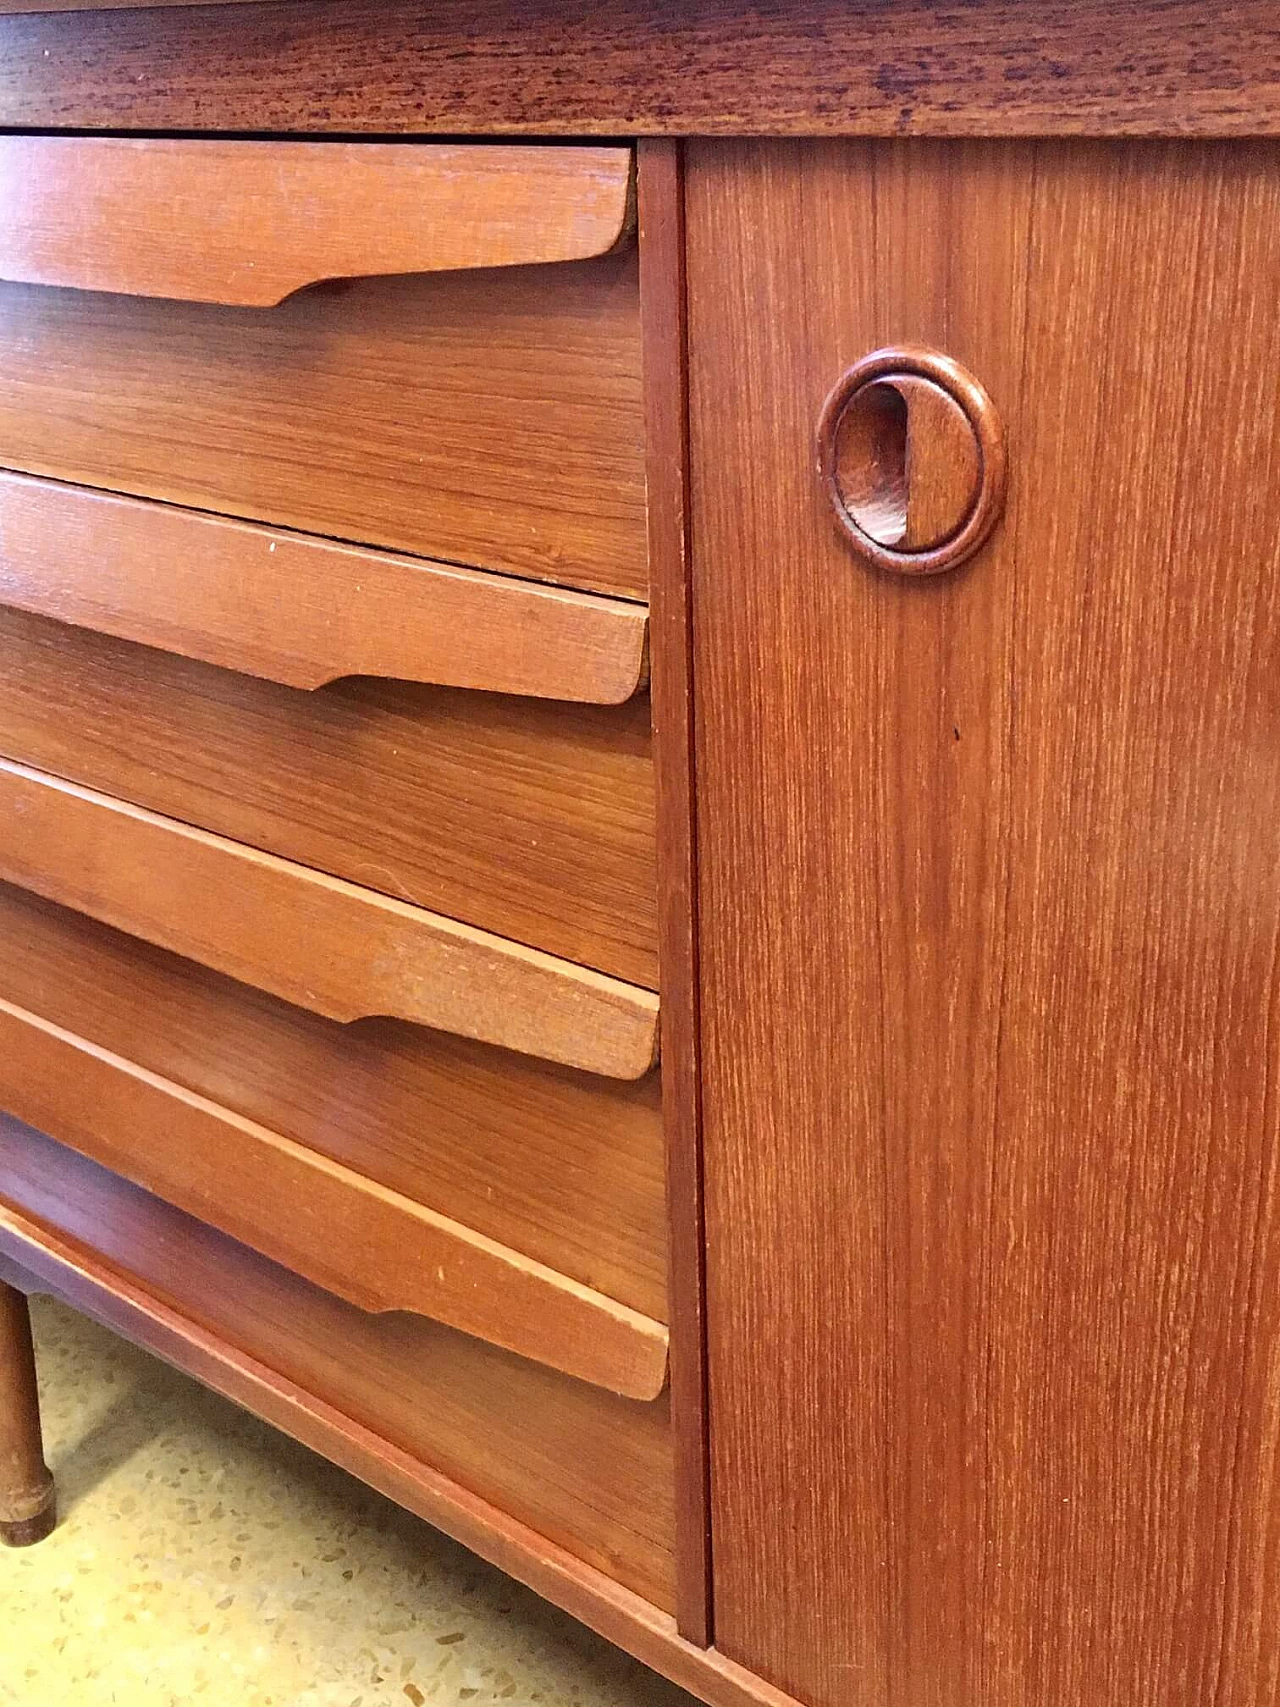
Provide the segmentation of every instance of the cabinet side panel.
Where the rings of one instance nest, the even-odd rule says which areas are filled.
[[[642,139],[637,148],[637,184],[653,654],[651,689],[660,880],[658,887],[661,988],[662,1109],[665,1138],[668,1227],[671,1416],[676,1484],[677,1621],[682,1637],[702,1647],[711,1642],[708,1458],[705,1397],[704,1248],[700,1138],[700,1082],[697,1003],[695,797],[692,730],[691,623],[688,535],[687,391],[682,167],[679,144],[663,138]]]
[[[1272,146],[896,143],[692,145],[687,180],[712,1494],[717,1644],[816,1707],[1024,1707],[1050,1699],[1082,1707],[1264,1707],[1280,1685],[1280,1496],[1276,1059],[1280,772],[1280,440],[1274,379],[1280,354],[1280,152]],[[827,388],[863,353],[906,341],[938,346],[979,376],[1007,424],[1011,464],[1009,511],[991,543],[959,574],[914,582],[865,569],[841,540],[815,474],[814,428]]]

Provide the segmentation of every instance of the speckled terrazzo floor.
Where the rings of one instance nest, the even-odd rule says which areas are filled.
[[[49,1541],[21,1553],[0,1549],[0,1702],[30,1707],[186,1707],[405,1707],[406,1703],[536,1704],[540,1707],[691,1707],[692,1700],[419,1521],[245,1413],[58,1304],[33,1300],[49,1462],[58,1479],[63,1522]]]

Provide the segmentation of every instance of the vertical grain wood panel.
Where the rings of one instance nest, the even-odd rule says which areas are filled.
[[[682,1636],[703,1646],[711,1642],[709,1486],[705,1380],[704,1263],[696,938],[691,600],[688,541],[687,373],[682,166],[678,144],[657,138],[639,144],[637,164],[642,346],[647,446],[650,581],[654,624],[652,699],[659,863],[662,1091],[667,1160],[671,1403],[675,1470],[677,1618]]]
[[[1280,802],[1280,439],[1274,378],[1280,359],[1280,153],[1274,147],[693,144],[688,175],[693,510],[716,1643],[816,1707],[1025,1707],[1051,1699],[1082,1707],[1271,1707],[1280,1675],[1280,1548],[1275,1041],[1280,894],[1274,827]],[[870,572],[842,545],[813,471],[813,427],[827,387],[860,354],[899,340],[938,345],[981,378],[1009,426],[1010,510],[990,544],[959,574],[920,584]]]

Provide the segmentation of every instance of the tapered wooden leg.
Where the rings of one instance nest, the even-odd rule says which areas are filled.
[[[34,1356],[27,1299],[24,1294],[0,1280],[0,1541],[15,1548],[36,1543],[49,1534],[55,1523],[55,1493],[53,1479],[44,1463]]]

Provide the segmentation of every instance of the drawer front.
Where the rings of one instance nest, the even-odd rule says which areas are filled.
[[[655,1063],[657,1042],[657,998],[654,994],[357,886],[63,781],[46,773],[0,759],[0,877],[325,1016],[345,1022],[376,1016],[397,1017],[611,1077],[638,1079]]]
[[[642,696],[619,708],[574,705],[357,678],[305,693],[16,611],[0,608],[0,754],[208,831],[640,985],[656,986],[653,789],[647,702]]]
[[[1280,1333],[1277,1068],[1280,772],[1280,145],[842,142],[697,144],[687,161],[697,707],[700,944],[716,1646],[812,1707],[901,1703],[1272,1704],[1280,1671]],[[939,352],[981,382],[1008,433],[1009,508],[982,552],[953,575],[882,573],[840,528],[814,466],[815,423],[852,363],[886,346]],[[908,407],[906,520],[952,452]],[[871,491],[897,500],[885,458]]]
[[[65,1240],[85,1253],[82,1261],[124,1275],[166,1304],[492,1503],[666,1610],[672,1606],[672,1475],[667,1404],[631,1402],[411,1315],[370,1315],[301,1280],[67,1149],[11,1122],[0,1121],[0,1228],[18,1226]]]
[[[0,603],[298,688],[313,689],[354,675],[587,703],[620,704],[639,690],[647,678],[647,606],[495,574],[473,571],[43,479],[0,472]]]
[[[665,1385],[667,1336],[663,1323],[556,1268],[337,1158],[332,1142],[324,1152],[234,1110],[62,1023],[84,1021],[85,982],[102,963],[91,936],[82,953],[91,964],[71,974],[81,993],[81,1010],[71,1015],[59,991],[37,986],[42,958],[30,944],[17,952],[15,968],[0,967],[0,989],[30,999],[33,979],[41,1013],[0,992],[0,1104],[11,1113],[370,1313],[400,1311],[431,1318],[596,1385],[640,1399],[654,1399]],[[594,1142],[607,1147],[609,1100],[600,1099]],[[102,990],[88,1025],[99,1036],[120,1022],[94,1017],[109,998]],[[519,1144],[518,1115],[498,1105],[512,1147]],[[55,922],[37,916],[37,936],[51,937]],[[143,1045],[153,1060],[165,1046],[159,1039]]]
[[[173,1296],[172,1240],[210,1255],[180,1305],[234,1291],[237,1344],[267,1314],[268,1359],[436,1463],[472,1487],[510,1428],[493,1406],[522,1396],[538,1457],[542,1431],[578,1452],[637,1441],[645,1472],[609,1512],[644,1529],[624,1566],[597,1557],[597,1524],[505,1469],[483,1491],[664,1604],[669,1600],[665,1254],[656,1058],[653,795],[646,700],[647,612],[634,254],[624,245],[631,163],[625,151],[0,140],[0,167],[17,187],[0,218],[0,350],[13,360],[0,420],[0,742],[0,1104],[12,1117],[0,1170],[13,1202],[101,1245],[132,1227],[151,1250],[104,1253]],[[441,1383],[460,1386],[452,1418],[423,1422]]]
[[[0,168],[17,187],[0,220],[0,465],[473,566],[643,597],[647,583],[635,245],[614,248],[627,219],[627,150],[0,138]],[[306,194],[316,215],[301,222],[287,212]]]
[[[435,1320],[580,1379],[633,1398],[653,1400],[666,1385],[667,1335],[663,1326],[525,1256],[310,1151],[23,1009],[0,999],[0,1051],[4,1057],[5,1105],[16,1116],[51,1131],[68,1145],[369,1313],[405,1312]]]
[[[0,279],[235,306],[271,306],[314,282],[357,275],[380,276],[577,260],[607,252],[627,227],[631,159],[627,148],[275,142],[9,135],[0,139],[0,171],[6,191],[0,221]]]
[[[227,1109],[660,1321],[667,1315],[662,1144],[656,1072],[634,1083],[589,1075],[401,1022],[376,1020],[345,1026],[313,1015],[16,889],[0,883],[0,998]]]

